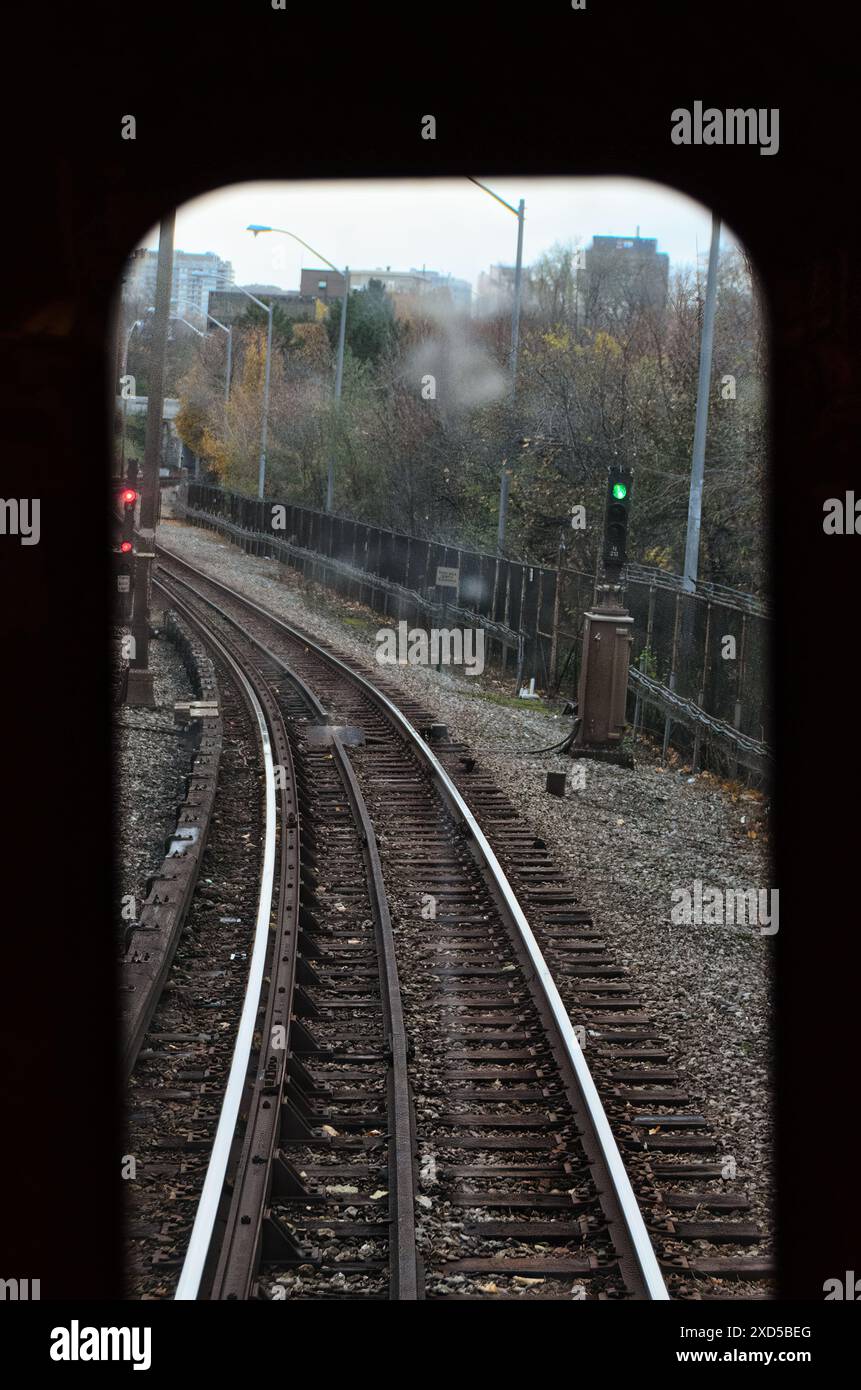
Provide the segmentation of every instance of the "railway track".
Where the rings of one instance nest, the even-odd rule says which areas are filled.
[[[204,785],[195,798],[195,764],[190,781],[191,805],[181,819],[162,869],[155,877],[145,909],[121,967],[121,1017],[126,1067],[131,1073],[124,1148],[140,1169],[125,1186],[128,1287],[134,1297],[165,1297],[178,1270],[206,1171],[233,1053],[234,1027],[245,994],[249,952],[248,924],[256,913],[263,811],[252,710],[236,670],[219,660],[210,693],[218,698],[217,731],[204,734],[204,745],[217,738],[221,753],[216,787]],[[185,889],[192,868],[197,879],[195,893],[183,916],[178,888]],[[208,836],[199,811],[208,791]]]
[[[706,1144],[692,1115],[693,1140],[676,1105],[680,1093],[654,1089],[675,1075],[588,917],[550,863],[544,847],[420,706],[394,702],[321,646],[161,549],[159,582],[181,614],[229,652],[265,710],[282,777],[278,858],[292,817],[289,890],[282,877],[263,992],[245,997],[259,1023],[248,1055],[235,1054],[242,1079],[240,1107],[222,1113],[226,1153],[199,1204],[176,1296],[227,1298],[667,1298],[666,1280],[713,1279],[701,1242],[714,1236],[716,1223],[680,1223],[676,1212],[743,1209],[743,1197],[655,1188],[662,1164],[641,1163],[643,1123],[667,1145],[666,1177],[688,1182],[714,1176],[714,1166],[689,1158]],[[611,1097],[638,1108],[629,1128],[609,1121],[569,1016],[571,984],[580,1031],[614,1075]],[[757,1280],[768,1269],[729,1258],[718,1277]],[[648,1230],[612,1129],[620,1134],[640,1200],[658,1199]],[[470,777],[469,790],[487,836],[454,782]],[[669,1236],[676,1246],[664,1247],[663,1273],[652,1244]],[[273,1027],[282,1027],[286,1046],[272,1047]],[[280,1024],[273,1024],[272,1000],[281,1001]],[[724,1239],[745,1238],[739,1223]]]
[[[292,735],[301,819],[312,831],[288,1058],[282,1086],[277,1151],[273,1141],[267,1207],[252,1281],[245,1290],[222,1290],[217,1272],[211,1296],[332,1296],[411,1297],[464,1290],[466,1296],[528,1289],[529,1295],[666,1297],[666,1292],[623,1167],[568,1019],[524,917],[484,836],[424,740],[388,701],[294,635],[288,660],[252,632],[248,616],[233,618],[163,562],[161,580],[187,620],[195,617],[226,644],[245,646],[247,665],[275,699]],[[413,1048],[412,1072],[422,1080],[421,1102],[400,1126],[390,1107],[392,1042],[385,1025],[395,972],[393,940],[375,833],[407,861],[396,879],[400,910],[417,907],[424,927],[404,1006]],[[414,1279],[400,1287],[390,1246],[392,1232],[414,1241]],[[445,1201],[414,1191],[415,1156],[430,1188],[445,1182]],[[497,965],[459,963],[458,950],[491,952]],[[383,797],[371,825],[359,780]],[[359,722],[332,723],[331,710],[348,703]],[[225,1271],[237,1268],[227,1236],[218,1263]],[[387,933],[392,974],[379,970]],[[239,1161],[232,1206],[249,1165]],[[360,778],[344,754],[347,741],[354,762],[363,754]],[[316,660],[313,686],[299,667]],[[369,962],[369,928],[374,932],[377,961]],[[358,873],[357,833],[364,852],[364,875]],[[178,1294],[194,1285],[183,1273]]]

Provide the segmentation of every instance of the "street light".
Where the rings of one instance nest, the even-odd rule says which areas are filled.
[[[297,235],[287,230],[259,224],[250,224],[246,229],[252,232],[255,238],[261,233],[275,233],[287,235],[298,242],[337,274],[342,274],[344,282],[344,288],[337,355],[334,394],[336,409],[340,407],[342,387],[345,343],[345,331],[349,290],[349,266],[342,271],[324,256]],[[330,513],[333,505],[334,485],[334,456],[330,454],[327,475],[327,486],[325,510]]]
[[[198,329],[178,314],[169,314],[169,320],[180,322],[191,329],[196,335],[205,338],[205,333]]]
[[[512,312],[511,345],[509,364],[511,379],[511,397],[512,417],[516,398],[517,371],[521,301],[522,263],[523,236],[525,215],[525,203],[522,198],[517,209],[475,178],[466,176],[477,186],[487,193],[518,218],[518,227],[513,306]],[[501,472],[497,548],[501,552],[505,538],[509,481],[508,471],[504,462]]]
[[[683,589],[695,593],[698,571],[705,450],[709,404],[709,388],[711,372],[717,288],[717,276],[721,223],[717,214],[713,212],[712,218],[705,301],[700,346],[700,356],[695,421],[683,579]]]

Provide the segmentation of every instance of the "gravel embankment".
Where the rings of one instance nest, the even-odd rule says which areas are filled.
[[[120,896],[135,895],[138,913],[144,899],[146,879],[162,864],[166,839],[175,828],[182,778],[192,764],[192,736],[174,723],[173,707],[176,700],[187,698],[194,692],[183,662],[173,643],[166,636],[150,641],[150,668],[153,672],[156,708],[118,705],[113,709],[112,734],[114,793],[115,847],[117,868],[116,891]],[[114,629],[113,657],[114,695],[118,695],[124,665],[119,644],[128,629]],[[130,922],[122,917],[119,902],[116,914],[118,935],[120,939]]]
[[[753,1206],[747,1218],[770,1230],[773,1174],[770,1082],[774,952],[779,936],[744,927],[675,924],[671,918],[674,891],[685,889],[767,889],[773,884],[768,859],[767,806],[760,795],[703,774],[692,779],[677,761],[663,769],[650,745],[638,744],[636,769],[549,755],[525,756],[525,751],[560,740],[570,722],[547,708],[511,702],[511,689],[488,677],[460,677],[423,668],[386,665],[384,674],[436,712],[452,733],[479,754],[481,764],[546,841],[560,868],[567,868],[582,900],[592,911],[614,957],[630,970],[648,1010],[673,1042],[696,1102],[724,1140],[722,1152],[733,1157]],[[158,539],[212,575],[366,664],[373,675],[374,636],[383,618],[330,592],[303,585],[299,573],[244,553],[212,533],[177,521],[161,526]],[[560,800],[545,793],[546,770],[583,769],[584,785]]]

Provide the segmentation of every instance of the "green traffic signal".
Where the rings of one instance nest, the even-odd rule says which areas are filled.
[[[627,486],[623,483],[618,482],[613,485],[612,492],[613,498],[621,499],[625,498],[627,494]]]

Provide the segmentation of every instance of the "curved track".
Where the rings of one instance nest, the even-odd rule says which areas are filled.
[[[289,1082],[289,1038],[300,937],[301,870],[297,778],[282,712],[270,687],[234,640],[215,636],[180,598],[170,594],[171,603],[225,662],[242,688],[257,725],[262,760],[265,797],[264,846],[256,921],[244,1000],[216,1133],[175,1297],[182,1300],[200,1297],[232,1299],[249,1297],[262,1259],[280,1244],[290,1263],[295,1248],[268,1208],[274,1173],[284,1179],[285,1162],[275,1154],[285,1090]],[[392,1216],[390,1287],[393,1298],[416,1298],[417,1280],[406,1045],[388,912],[370,820],[339,739],[333,738],[333,754],[365,849],[371,902],[378,938],[386,1052],[389,1060],[388,1116],[396,1141],[390,1145],[390,1208]],[[224,1191],[229,1172],[230,1195]]]
[[[214,1199],[225,1178],[219,1158],[199,1227],[210,1232],[200,1275],[182,1273],[179,1296],[195,1296],[204,1284],[210,1297],[423,1296],[426,1275],[429,1295],[480,1297],[486,1278],[497,1295],[519,1280],[531,1297],[572,1296],[665,1299],[669,1296],[624,1165],[570,1019],[520,904],[485,834],[421,731],[422,710],[401,706],[319,644],[160,548],[160,582],[182,614],[231,652],[274,724],[281,720],[296,797],[294,815],[309,832],[309,855],[297,910],[307,915],[293,934],[294,983],[282,982],[288,1039],[280,1057],[260,1049],[252,1098],[239,1136],[231,1110],[224,1112],[225,1138],[233,1122],[232,1197]],[[402,1009],[384,872],[401,921],[418,918],[417,930],[397,932],[399,963],[409,965]],[[359,1177],[379,1147],[387,1148],[387,1187],[369,1190]],[[416,1154],[425,1173],[439,1170],[447,1200],[442,1204],[416,1192]],[[407,1029],[412,1043],[418,1117],[412,1116],[407,1087]],[[340,874],[336,843],[363,860],[359,884],[352,859]],[[360,926],[369,907],[374,924],[375,952]],[[314,864],[310,829],[327,853]],[[264,1108],[271,1121],[261,1142],[256,1137]],[[324,775],[334,762],[339,781],[327,788]],[[334,925],[336,908],[348,913],[345,931]],[[429,917],[413,907],[427,898],[435,907]],[[426,1210],[444,1205],[446,1224]],[[459,1165],[464,1149],[478,1162]],[[322,1232],[322,1251],[307,1240]],[[385,1084],[380,1086],[380,1030]],[[388,1278],[379,1277],[386,1247]]]

